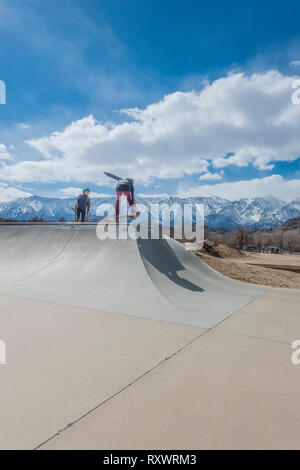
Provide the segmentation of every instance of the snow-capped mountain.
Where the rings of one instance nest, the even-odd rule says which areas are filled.
[[[74,212],[72,209],[75,205],[75,198],[47,198],[34,195],[34,196],[24,198],[20,198],[12,201],[0,204],[0,219],[13,219],[19,221],[26,221],[36,217],[45,221],[57,221],[62,218],[68,221],[74,221]],[[109,203],[114,204],[115,200],[112,196],[111,198],[97,198],[91,200],[91,207],[90,218],[97,218],[97,209],[100,204],[105,203]]]
[[[147,211],[151,211],[151,204],[156,203],[164,204],[171,206],[177,205],[181,207],[185,204],[204,204],[205,220],[206,225],[215,228],[233,229],[242,226],[250,228],[270,228],[275,227],[283,223],[292,218],[300,217],[300,197],[289,203],[280,200],[273,197],[261,197],[242,199],[235,201],[231,201],[217,197],[204,197],[182,198],[167,196],[162,198],[146,197],[137,197],[137,203],[145,206]],[[36,217],[45,221],[57,221],[63,218],[65,221],[71,221],[75,218],[73,210],[75,198],[46,198],[38,196],[32,196],[0,204],[0,219],[13,219],[18,221],[29,220]],[[99,219],[103,213],[99,208],[103,208],[103,204],[115,204],[115,197],[104,197],[91,199],[91,206],[90,219]],[[174,218],[176,219],[177,215],[175,210]]]
[[[283,207],[281,212],[282,222],[285,222],[290,219],[294,218],[299,217],[300,207],[300,197],[297,198],[288,204]]]
[[[267,197],[245,198],[225,204],[217,214],[212,214],[211,217],[206,218],[207,225],[214,227],[234,228],[238,226],[253,227],[274,227],[289,219],[288,214],[286,210],[286,219],[282,213],[282,209],[290,206],[285,202],[270,196]]]

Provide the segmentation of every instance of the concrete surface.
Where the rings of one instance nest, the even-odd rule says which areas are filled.
[[[95,226],[64,224],[62,226],[54,225],[0,225],[0,294],[23,297],[63,304],[90,308],[154,319],[208,328],[215,325],[265,292],[266,288],[259,286],[247,285],[227,278],[213,270],[178,243],[172,240],[98,240]]]
[[[79,416],[113,395],[205,331],[198,328],[178,325],[121,315],[111,314],[100,311],[78,308],[19,298],[0,296],[0,338],[5,341],[7,350],[7,366],[0,366],[0,449],[32,449]]]
[[[276,308],[281,292],[267,293],[269,305],[275,312],[273,325],[272,310],[267,310],[264,318],[260,318],[260,310],[265,308],[263,300],[259,299],[212,330],[208,331],[193,343],[119,395],[45,444],[41,449],[246,449],[300,449],[300,394],[300,366],[291,365],[291,339],[300,338],[299,293],[291,292],[290,306],[292,311],[285,310],[285,323],[280,319],[281,305]],[[253,327],[257,319],[258,323],[256,332]],[[261,337],[252,336],[255,332]]]
[[[67,224],[17,226],[0,226],[0,339],[6,342],[8,363],[0,368],[0,449],[113,449],[300,448],[300,367],[291,364],[291,341],[300,338],[300,290],[266,289],[233,281],[214,271],[172,240],[142,241],[99,241],[95,235],[95,227]]]

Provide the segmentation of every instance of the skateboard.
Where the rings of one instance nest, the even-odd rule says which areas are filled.
[[[136,219],[140,216],[140,212],[138,210],[135,215],[126,215],[118,217],[108,217],[104,218],[99,222],[102,223],[106,223],[104,224],[111,223],[118,223],[124,221],[130,222]]]
[[[138,210],[135,215],[131,215],[123,216],[126,218],[134,220],[140,216],[140,212]]]
[[[72,209],[74,213],[74,222],[77,222],[77,211],[75,207],[72,207]]]

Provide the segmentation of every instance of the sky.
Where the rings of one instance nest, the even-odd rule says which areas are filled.
[[[248,1],[154,0],[4,0],[0,1],[0,202],[35,194],[47,197],[68,197],[77,195],[84,187],[90,187],[93,195],[114,195],[114,182],[106,177],[103,172],[110,171],[122,177],[135,178],[137,193],[145,195],[216,196],[231,200],[272,195],[288,202],[300,196],[300,34],[299,25],[300,3],[293,0],[280,1],[254,0]],[[4,91],[6,100],[2,105]]]

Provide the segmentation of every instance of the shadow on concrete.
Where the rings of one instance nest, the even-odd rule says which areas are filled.
[[[185,268],[178,259],[166,240],[161,239],[157,240],[152,240],[138,239],[137,242],[141,257],[149,262],[157,270],[179,286],[185,289],[196,292],[204,292],[204,289],[190,281],[179,276],[177,271],[185,271]]]

